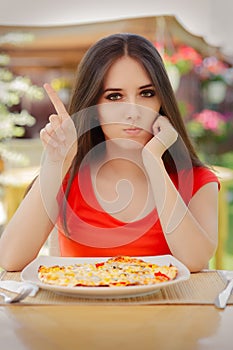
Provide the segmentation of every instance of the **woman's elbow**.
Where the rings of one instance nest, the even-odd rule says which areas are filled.
[[[25,261],[25,259],[14,252],[10,252],[10,250],[6,250],[3,252],[1,248],[0,250],[0,267],[9,272],[14,272],[21,271],[27,264]]]
[[[199,272],[204,269],[208,269],[209,267],[209,263],[210,259],[214,256],[217,246],[213,246],[212,249],[208,249],[208,252],[206,251],[199,254],[197,255],[199,256],[193,256],[190,260],[190,257],[185,260],[182,261],[187,268],[188,268],[190,272]]]
[[[1,256],[0,261],[0,267],[3,269],[8,272],[16,272],[21,271],[24,267],[17,263],[14,260],[10,259],[6,258],[8,257]]]

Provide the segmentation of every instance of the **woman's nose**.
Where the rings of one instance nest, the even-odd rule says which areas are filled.
[[[132,120],[134,121],[138,119],[140,115],[139,108],[135,103],[127,103],[126,107],[125,116],[127,120]]]

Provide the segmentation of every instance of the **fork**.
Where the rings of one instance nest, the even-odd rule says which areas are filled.
[[[2,292],[0,292],[0,297],[1,295],[4,299],[4,302],[9,304],[10,303],[15,303],[19,302],[24,299],[31,293],[32,289],[31,287],[25,287],[15,296],[11,297]]]

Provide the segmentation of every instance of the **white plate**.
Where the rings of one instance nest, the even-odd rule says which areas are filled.
[[[67,265],[79,263],[94,263],[107,260],[109,258],[83,258],[65,257],[43,256],[38,257],[28,265],[24,269],[21,273],[21,278],[23,281],[33,283],[43,289],[52,291],[56,293],[63,294],[69,296],[91,298],[120,298],[133,297],[151,294],[164,287],[189,279],[190,273],[185,265],[171,255],[165,255],[161,256],[148,256],[138,257],[148,262],[155,263],[159,265],[168,265],[172,264],[178,268],[178,274],[176,279],[166,282],[159,283],[151,285],[145,285],[121,287],[84,287],[80,286],[76,287],[71,287],[48,285],[41,282],[38,277],[38,269],[40,265],[52,266],[55,265]]]

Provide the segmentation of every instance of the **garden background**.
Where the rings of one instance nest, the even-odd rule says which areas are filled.
[[[176,17],[168,15],[152,16],[141,17],[88,23],[49,26],[17,25],[12,26],[6,25],[0,26],[0,168],[3,175],[1,194],[4,198],[4,188],[6,179],[4,172],[9,169],[23,169],[39,165],[40,157],[40,146],[38,145],[39,131],[44,126],[53,110],[43,91],[42,87],[45,82],[50,82],[65,104],[67,104],[76,69],[82,56],[88,47],[99,38],[117,31],[126,32],[134,32],[145,36],[156,46],[164,60],[175,93],[179,102],[180,109],[188,130],[201,158],[210,165],[233,169],[233,55],[225,54],[220,46],[210,45],[202,36],[194,35],[185,29]],[[228,183],[226,199],[229,211],[229,224],[226,243],[224,249],[224,267],[233,269],[233,183]],[[2,223],[6,219],[2,213]]]

